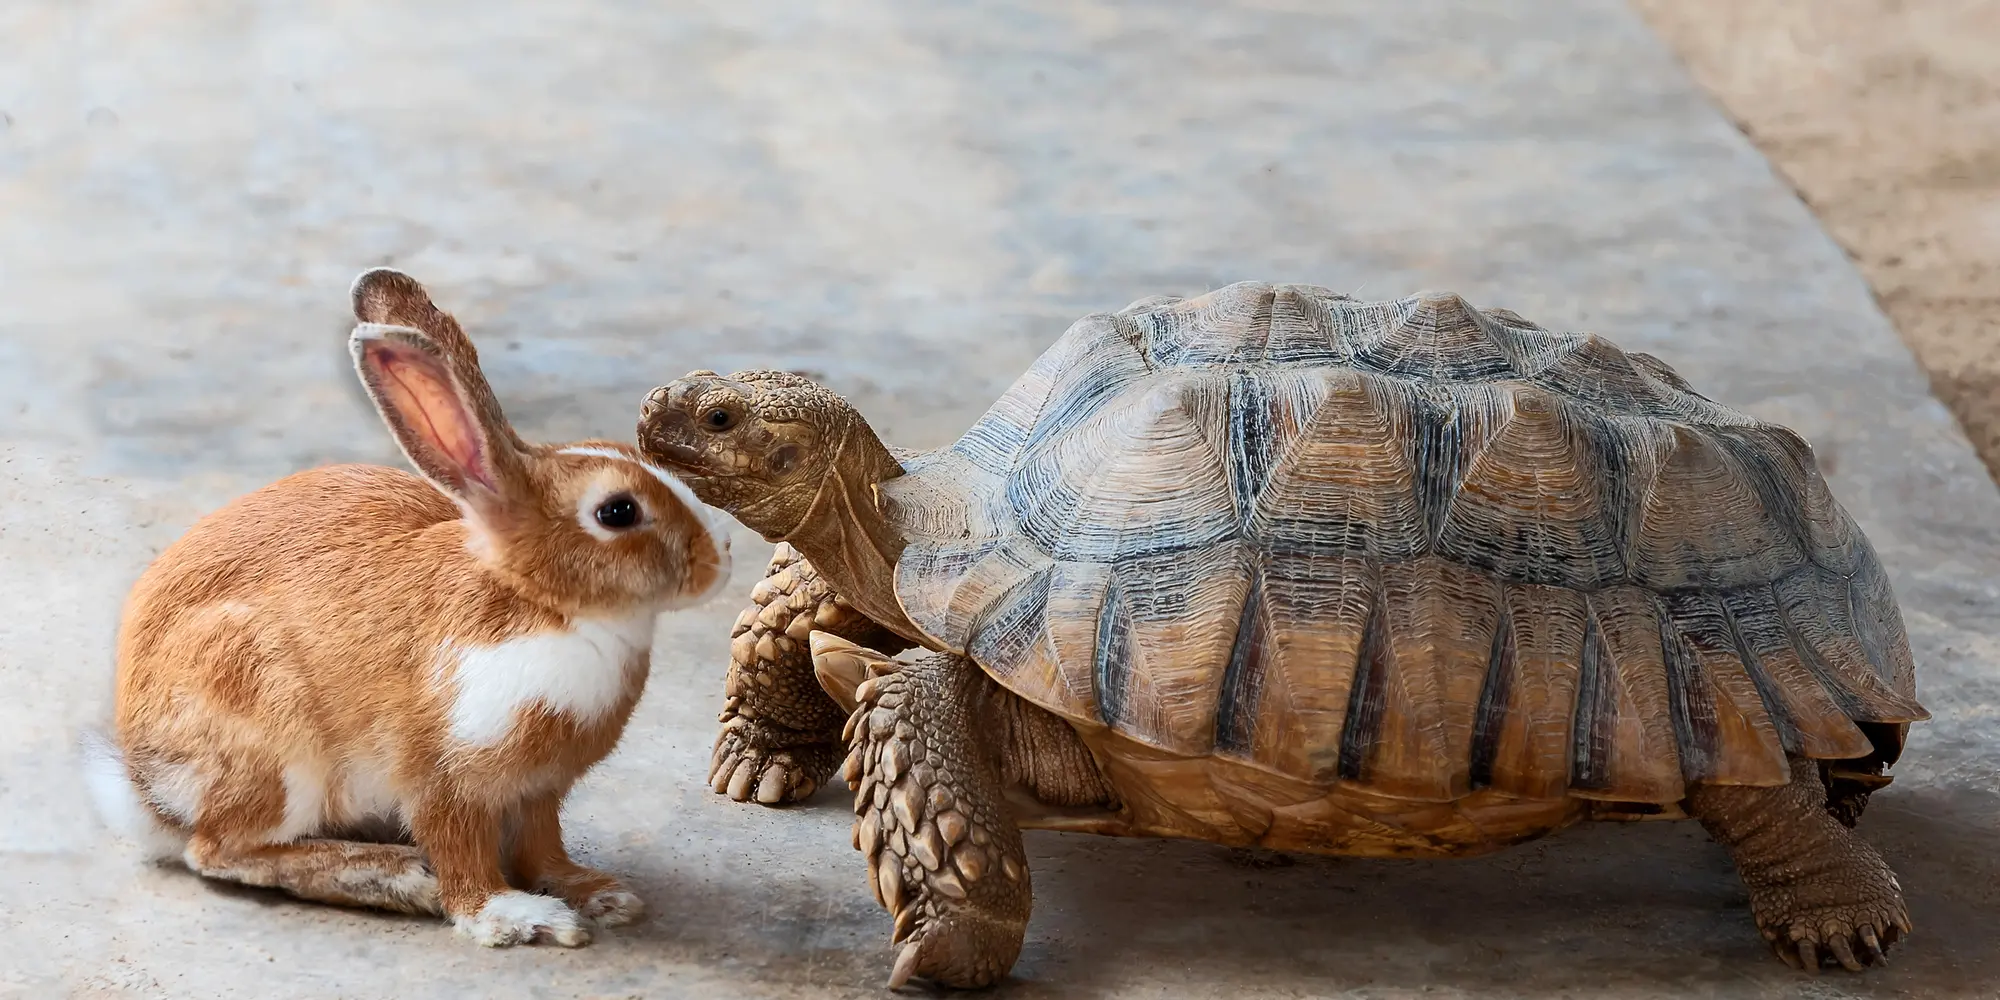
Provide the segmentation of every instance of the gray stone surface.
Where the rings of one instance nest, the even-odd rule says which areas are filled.
[[[879,996],[892,954],[836,792],[784,813],[729,803],[701,785],[720,696],[728,620],[762,564],[746,532],[732,598],[662,620],[654,681],[622,746],[573,799],[567,822],[581,855],[632,877],[657,915],[584,950],[481,951],[436,923],[317,908],[143,868],[105,844],[79,790],[69,746],[79,726],[105,713],[119,602],[146,560],[209,508],[292,470],[332,460],[398,460],[344,364],[347,281],[377,262],[409,269],[471,326],[508,412],[530,437],[628,433],[645,389],[692,368],[774,363],[822,373],[902,444],[945,444],[1077,315],[1157,292],[1191,293],[1243,278],[1310,281],[1383,298],[1435,287],[1662,355],[1715,398],[1802,430],[1894,574],[1933,713],[1862,827],[1901,871],[1919,931],[1887,971],[1806,981],[1766,955],[1725,857],[1691,824],[1593,825],[1485,859],[1435,864],[1304,858],[1273,868],[1208,845],[1031,834],[1038,908],[1009,996],[1991,996],[2000,991],[1995,886],[2000,498],[1836,246],[1622,5],[1594,0],[1518,5],[1343,0],[1149,4],[849,2],[806,4],[68,2],[17,0],[0,11],[0,647],[0,997]]]

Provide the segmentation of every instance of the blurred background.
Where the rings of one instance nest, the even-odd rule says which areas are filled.
[[[2000,4],[1947,0],[1703,0],[1076,2],[523,3],[200,0],[6,0],[0,13],[0,874],[0,997],[879,996],[893,955],[836,791],[786,812],[733,804],[703,786],[732,620],[763,563],[755,536],[739,532],[737,577],[723,598],[662,620],[652,683],[620,750],[581,786],[566,815],[575,854],[632,878],[654,915],[581,951],[479,951],[439,924],[306,906],[139,867],[105,844],[76,784],[72,740],[105,710],[123,593],[151,557],[215,505],[297,469],[332,461],[401,462],[348,368],[348,282],[371,265],[406,269],[467,324],[507,413],[527,438],[629,434],[646,390],[694,368],[784,367],[811,373],[852,398],[887,439],[915,448],[948,444],[1074,319],[1152,294],[1196,294],[1241,279],[1314,282],[1373,299],[1439,289],[1662,356],[1715,400],[1798,428],[1892,572],[1933,714],[1862,824],[1902,873],[1919,931],[1890,969],[1805,983],[1764,951],[1727,858],[1692,824],[1596,825],[1480,860],[1426,864],[1238,854],[1210,845],[1033,834],[1036,915],[1007,996],[1980,996],[2000,980],[2000,674],[2000,494],[1967,440],[1998,453],[1995,260],[2000,260]]]

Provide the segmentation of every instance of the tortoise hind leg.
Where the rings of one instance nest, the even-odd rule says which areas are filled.
[[[781,543],[732,631],[731,662],[725,681],[726,698],[708,779],[715,793],[771,806],[806,800],[828,779],[842,757],[839,735],[846,714],[825,694],[814,677],[807,642],[808,631],[816,629],[898,650],[904,644],[838,598],[794,547]]]
[[[1000,748],[980,736],[991,729],[982,720],[999,691],[977,666],[961,657],[937,653],[909,665],[871,656],[871,677],[857,687],[846,776],[856,793],[855,845],[865,854],[876,897],[895,917],[894,941],[902,944],[889,986],[896,989],[915,975],[949,987],[978,988],[1004,977],[1020,953],[1031,906],[1031,888],[1020,832],[1007,807]]]
[[[1730,852],[1748,889],[1755,921],[1780,957],[1794,967],[1816,972],[1823,955],[1852,971],[1885,961],[1884,950],[1913,928],[1896,877],[1877,852],[1827,811],[1827,792],[1816,761],[1793,758],[1791,783],[1773,788],[1698,785],[1690,790],[1686,808]]]

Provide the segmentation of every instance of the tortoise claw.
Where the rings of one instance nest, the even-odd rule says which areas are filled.
[[[1798,959],[1804,971],[1809,975],[1817,975],[1820,967],[1820,957],[1814,944],[1807,939],[1796,942]]]
[[[1792,969],[1803,971],[1804,967],[1797,953],[1784,942],[1773,940],[1770,943],[1774,953]]]
[[[915,972],[921,948],[921,941],[913,940],[903,945],[893,969],[887,987],[892,990],[899,989],[908,982]]]

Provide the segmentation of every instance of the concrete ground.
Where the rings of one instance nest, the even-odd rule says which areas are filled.
[[[1021,997],[1984,996],[2000,995],[2000,748],[1999,494],[1839,249],[1631,12],[1610,0],[1483,3],[1013,4],[415,4],[24,0],[0,7],[0,600],[0,950],[0,997],[879,997],[893,951],[848,839],[849,810],[838,793],[785,812],[728,803],[702,786],[731,620],[760,565],[746,532],[731,598],[662,620],[652,685],[619,751],[582,786],[566,816],[579,855],[631,877],[655,915],[582,950],[479,950],[437,923],[310,906],[142,867],[107,844],[81,794],[70,746],[79,727],[104,714],[122,592],[154,553],[215,505],[295,469],[335,460],[398,460],[344,362],[347,281],[377,262],[410,270],[471,327],[508,413],[530,438],[628,433],[645,389],[689,369],[777,364],[820,373],[901,444],[946,444],[1075,316],[1156,292],[1196,292],[1241,278],[1312,281],[1382,298],[1435,287],[1662,355],[1714,398],[1800,429],[1892,571],[1932,713],[1861,827],[1900,871],[1919,931],[1885,971],[1804,979],[1766,954],[1725,856],[1691,824],[1593,825],[1485,859],[1435,864],[1235,855],[1212,845],[1031,834],[1037,909],[1015,978],[996,995]]]

